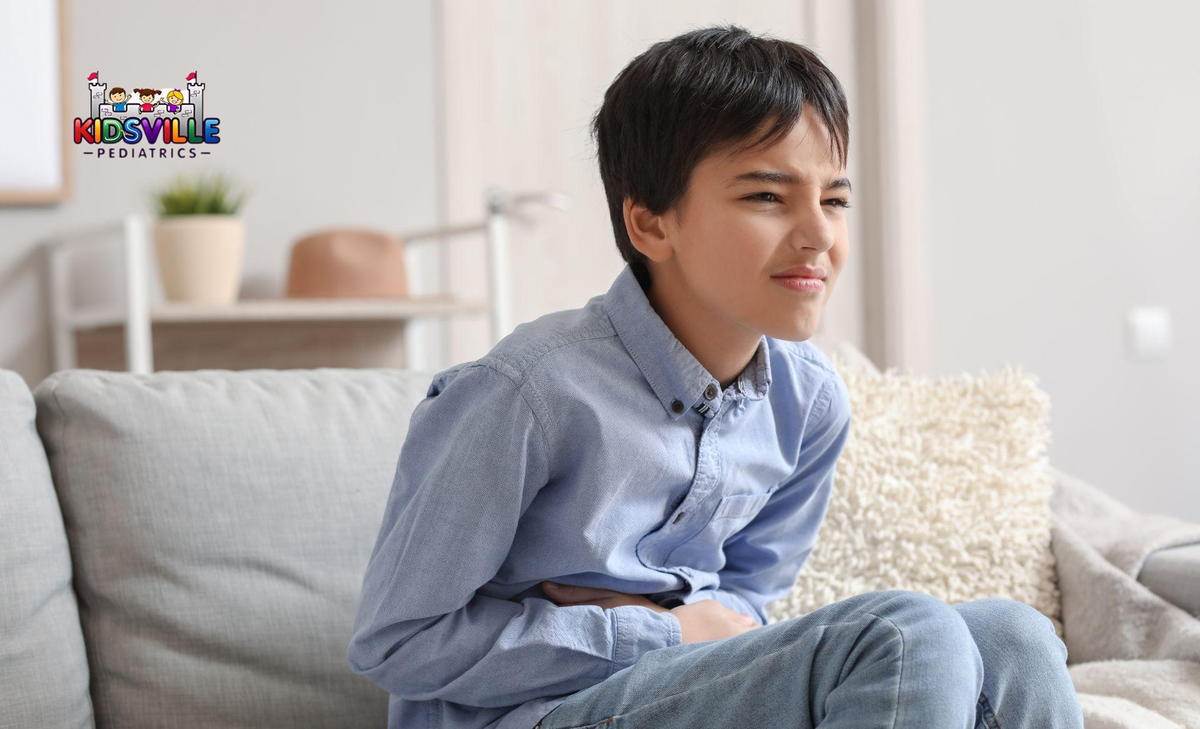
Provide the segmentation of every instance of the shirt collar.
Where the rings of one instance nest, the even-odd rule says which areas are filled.
[[[725,398],[716,379],[678,339],[654,309],[637,280],[630,265],[626,264],[602,299],[602,305],[621,341],[670,416],[677,417],[693,407],[705,415],[715,415]],[[766,396],[771,380],[770,354],[767,335],[762,335],[753,358],[730,388],[726,388],[729,396],[758,400]],[[716,394],[711,399],[705,396],[710,383]]]

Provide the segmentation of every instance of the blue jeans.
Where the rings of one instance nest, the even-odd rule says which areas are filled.
[[[1054,631],[1051,621],[1031,606],[1009,599],[989,598],[953,605],[923,592],[888,590],[860,594],[793,618],[766,625],[726,639],[692,643],[653,650],[601,682],[573,694],[541,720],[533,729],[723,729],[730,727],[806,729],[880,728],[899,729],[1084,729],[1083,716],[1066,664],[1067,648]]]

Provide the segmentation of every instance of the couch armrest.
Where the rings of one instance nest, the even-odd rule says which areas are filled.
[[[1138,576],[1138,581],[1163,599],[1180,607],[1194,616],[1200,617],[1200,543],[1196,543],[1161,549],[1151,553],[1146,559]]]

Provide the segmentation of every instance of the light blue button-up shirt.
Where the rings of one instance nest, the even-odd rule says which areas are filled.
[[[592,298],[581,308],[555,312],[518,326],[483,357],[437,372],[424,398],[413,410],[380,530],[366,573],[348,658],[350,667],[390,692],[389,729],[529,729],[567,697],[633,664],[647,651],[682,643],[676,615],[639,606],[557,605],[539,588],[543,579],[643,595],[665,608],[710,598],[767,624],[766,605],[787,594],[814,545],[833,490],[835,464],[848,436],[850,414],[846,386],[827,356],[811,343],[761,337],[755,356],[733,384],[723,389],[658,316],[627,264],[606,293]]]

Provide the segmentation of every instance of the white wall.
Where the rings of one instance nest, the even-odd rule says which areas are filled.
[[[927,230],[934,303],[935,360],[939,375],[996,368],[1008,360],[1036,373],[1053,402],[1051,461],[1091,481],[1135,508],[1200,520],[1200,387],[1194,375],[1200,370],[1200,290],[1195,281],[1200,258],[1200,98],[1195,75],[1200,59],[1193,35],[1200,24],[1200,4],[1184,0],[1131,4],[1114,0],[1021,0],[1000,4],[925,0],[929,113]],[[1145,304],[1170,307],[1175,325],[1175,351],[1164,361],[1137,361],[1125,348],[1124,316],[1129,308]]]
[[[337,225],[376,226],[398,230],[422,229],[440,224],[440,168],[436,160],[437,83],[433,0],[386,3],[372,0],[209,2],[200,13],[194,5],[154,2],[93,3],[70,1],[67,106],[73,117],[88,115],[86,76],[96,69],[111,86],[158,82],[196,69],[206,84],[205,115],[221,118],[221,141],[208,157],[185,160],[157,159],[97,159],[70,149],[74,194],[60,205],[22,208],[0,207],[0,367],[18,371],[32,387],[52,369],[38,240],[55,232],[106,221],[129,212],[151,212],[149,191],[179,172],[226,170],[249,187],[252,195],[246,205],[247,245],[243,296],[276,296],[282,294],[291,242],[314,228]],[[114,284],[101,261],[85,267],[95,297]]]
[[[1135,507],[1199,520],[1200,390],[1188,373],[1200,370],[1196,321],[1186,316],[1200,307],[1192,273],[1199,265],[1200,203],[1200,102],[1191,76],[1199,58],[1189,36],[1200,20],[1200,6],[1183,0],[1133,7],[1113,1],[1027,0],[995,6],[924,0],[928,106],[926,231],[934,315],[934,375],[991,369],[1011,361],[1036,374],[1053,401],[1051,460]],[[146,2],[99,5],[71,2],[69,77],[80,82],[74,109],[83,105],[85,75],[98,68],[108,80],[197,68],[208,85],[206,103],[223,121],[219,154],[186,164],[188,170],[226,169],[251,186],[245,295],[274,296],[281,291],[290,241],[313,227],[343,223],[410,229],[437,225],[445,208],[453,222],[478,217],[478,183],[585,189],[574,214],[544,212],[533,228],[513,230],[517,322],[581,303],[604,288],[621,266],[608,227],[585,123],[612,75],[650,41],[696,24],[728,20],[810,41],[802,31],[815,6],[779,4],[775,16],[710,2],[669,23],[652,6],[538,3],[540,23],[524,30],[573,64],[534,54],[510,72],[483,65],[505,85],[484,99],[455,81],[447,121],[453,139],[445,169],[437,158],[442,130],[437,112],[436,2],[217,2],[197,17],[186,7]],[[74,155],[75,195],[58,207],[0,208],[0,367],[17,370],[33,387],[51,368],[37,241],[54,231],[102,221],[131,210],[149,211],[147,191],[185,165],[167,160],[96,160]],[[512,44],[462,2],[447,2],[446,55],[460,60],[446,80],[470,78],[471,64],[512,52]],[[1176,351],[1163,362],[1138,362],[1125,351],[1124,313],[1142,303],[1167,305],[1174,314]],[[485,124],[519,122],[510,105],[562,106],[566,114],[533,129],[537,155],[500,159]],[[553,28],[593,17],[607,33],[604,54],[584,55]],[[329,122],[333,106],[373,112],[376,126],[339,127]],[[474,357],[487,343],[478,337],[455,348],[451,361]],[[272,114],[308,103],[303,122]],[[571,276],[543,276],[543,265]],[[463,264],[457,292],[471,274]]]

